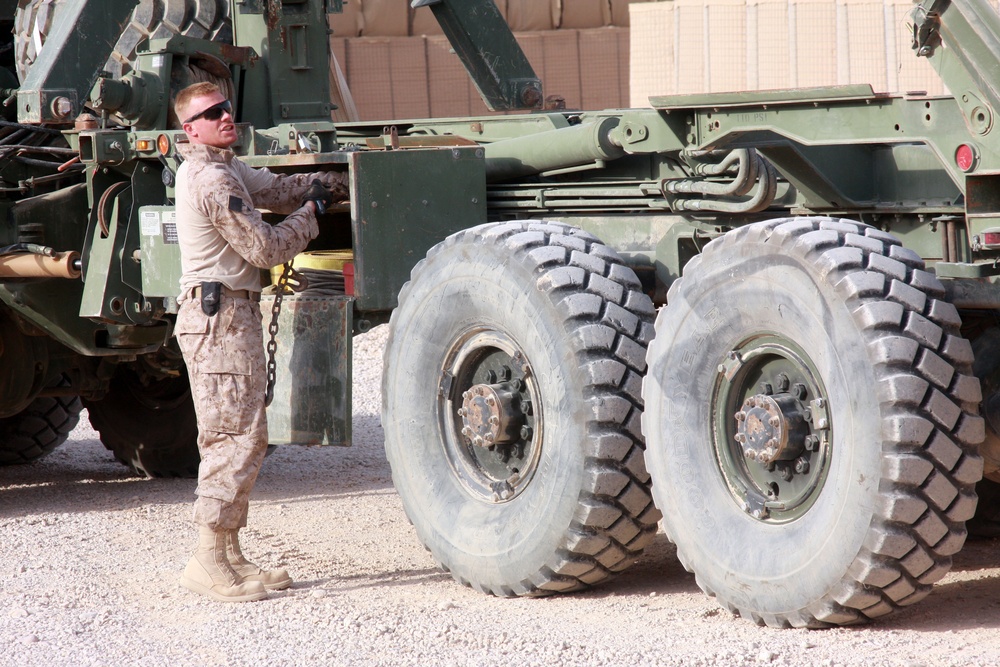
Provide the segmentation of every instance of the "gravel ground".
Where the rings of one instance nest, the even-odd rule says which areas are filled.
[[[1000,560],[997,541],[973,541],[956,558],[955,568],[923,603],[867,627],[818,631],[762,629],[729,614],[700,592],[662,534],[635,566],[611,583],[590,592],[539,599],[497,599],[474,592],[442,573],[416,539],[391,484],[379,420],[379,375],[385,327],[355,340],[354,445],[351,449],[282,447],[268,459],[257,485],[243,547],[260,565],[287,567],[297,583],[257,604],[218,604],[181,589],[176,581],[194,546],[196,532],[189,521],[194,481],[137,479],[112,460],[84,419],[68,443],[40,462],[0,470],[0,665],[139,665],[190,666],[239,665],[624,665],[737,666],[748,665],[904,667],[1000,665]]]

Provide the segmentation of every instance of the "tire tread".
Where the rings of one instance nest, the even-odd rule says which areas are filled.
[[[955,307],[946,301],[940,281],[924,268],[922,259],[889,234],[853,221],[802,217],[751,224],[713,240],[688,266],[711,261],[715,250],[756,240],[783,247],[784,251],[816,266],[818,274],[845,299],[866,342],[869,359],[879,375],[878,391],[883,425],[882,439],[883,463],[880,498],[862,547],[838,585],[807,608],[766,616],[734,600],[718,599],[721,605],[755,622],[777,627],[820,627],[857,623],[884,615],[922,599],[951,566],[951,556],[960,549],[965,537],[964,521],[975,511],[975,485],[982,473],[982,461],[976,449],[984,434],[983,419],[977,415],[981,393],[972,369],[972,348],[960,333],[961,320]],[[682,543],[677,545],[678,557],[708,595],[719,596],[698,573],[702,564],[692,562]],[[669,300],[687,298],[684,277],[670,286]],[[669,521],[664,525],[669,539],[674,540]]]
[[[401,305],[408,299],[413,283],[420,279],[427,261],[449,245],[490,242],[502,244],[513,262],[520,262],[536,276],[535,286],[560,306],[568,336],[580,365],[586,367],[587,386],[582,388],[590,409],[589,437],[584,447],[586,473],[573,520],[551,562],[527,579],[505,585],[484,585],[453,574],[460,583],[500,596],[533,596],[582,589],[602,583],[630,566],[655,536],[660,515],[653,504],[640,427],[642,407],[641,377],[645,367],[646,348],[654,332],[652,301],[641,290],[640,281],[615,252],[591,234],[562,223],[539,221],[517,221],[484,225],[460,231],[442,242],[414,267],[398,298]],[[391,317],[387,357],[392,344],[398,307]],[[383,384],[383,411],[389,389]]]

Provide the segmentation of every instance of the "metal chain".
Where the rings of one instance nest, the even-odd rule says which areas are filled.
[[[284,264],[282,273],[277,282],[271,310],[272,317],[268,329],[269,339],[266,345],[267,359],[267,384],[265,394],[265,407],[269,406],[273,399],[274,388],[276,380],[276,358],[277,344],[276,337],[279,329],[278,320],[285,288],[288,282],[290,274],[293,270],[291,261]]]

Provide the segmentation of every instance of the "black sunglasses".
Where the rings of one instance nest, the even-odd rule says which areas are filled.
[[[200,118],[204,118],[210,121],[216,121],[220,119],[224,113],[232,113],[232,105],[229,99],[211,106],[199,113],[183,121],[183,124],[190,123]]]

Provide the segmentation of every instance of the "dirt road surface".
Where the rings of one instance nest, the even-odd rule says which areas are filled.
[[[84,419],[69,443],[35,464],[0,469],[0,666],[66,665],[219,666],[242,665],[494,665],[508,667],[576,665],[786,666],[991,666],[1000,664],[1000,542],[973,541],[955,558],[955,568],[924,602],[867,627],[816,631],[762,629],[729,614],[701,593],[662,534],[636,565],[611,583],[589,592],[538,599],[496,599],[459,585],[439,569],[415,537],[392,486],[379,423],[379,377],[384,327],[355,341],[354,447],[350,448],[281,448],[269,458],[257,484],[243,546],[261,565],[286,567],[297,580],[293,587],[254,604],[226,605],[203,599],[179,587],[176,580],[195,544],[195,531],[189,521],[194,481],[138,479],[112,460]]]

